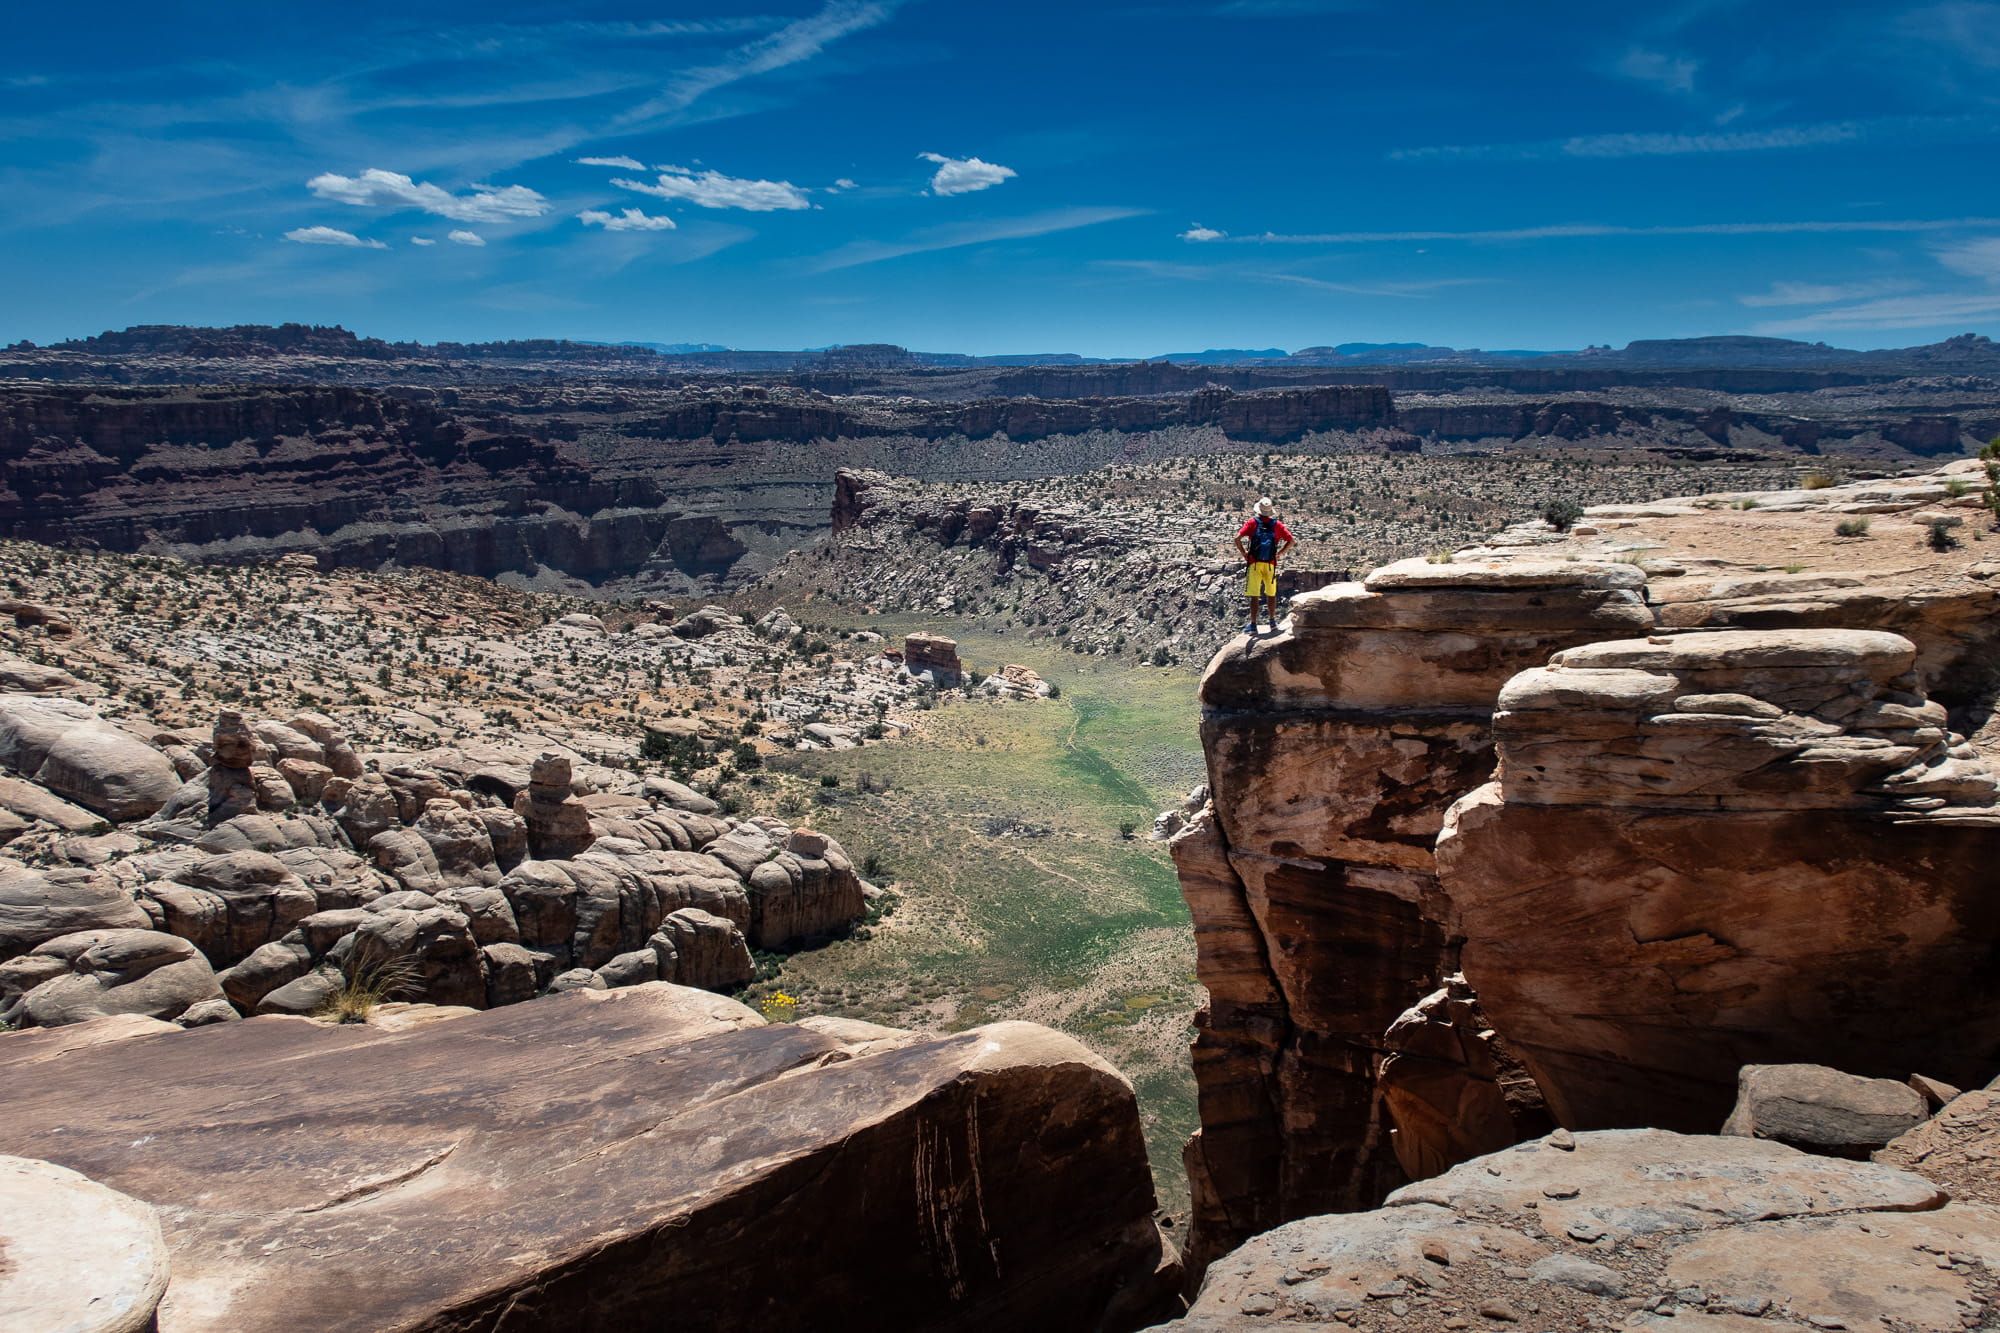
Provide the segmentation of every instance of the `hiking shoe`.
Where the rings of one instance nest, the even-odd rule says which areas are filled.
[[[1257,633],[1258,625],[1254,621],[1247,625],[1244,632],[1249,635],[1254,637]]]

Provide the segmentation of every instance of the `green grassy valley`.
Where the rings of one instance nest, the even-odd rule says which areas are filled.
[[[883,919],[843,940],[774,960],[748,998],[755,1004],[779,992],[798,1000],[797,1015],[829,1014],[915,1028],[951,1030],[1018,1017],[1076,1034],[1127,1074],[1137,1086],[1164,1207],[1179,1213],[1187,1202],[1179,1148],[1197,1122],[1186,1049],[1199,993],[1187,915],[1165,847],[1143,837],[1158,810],[1179,803],[1201,777],[1194,670],[1142,668],[1129,659],[1084,658],[936,619],[868,617],[864,623],[894,637],[922,628],[957,636],[966,666],[985,674],[1007,661],[1027,664],[1060,688],[1060,697],[1037,702],[996,702],[949,695],[910,737],[858,749],[787,756],[748,791],[757,809],[811,824],[837,837],[898,899]],[[840,623],[823,609],[815,619]]]

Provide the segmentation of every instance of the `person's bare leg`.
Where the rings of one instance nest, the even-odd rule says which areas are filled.
[[[1267,618],[1272,629],[1276,630],[1278,621],[1277,610],[1277,599],[1274,593],[1266,597],[1266,606]],[[1254,604],[1253,606],[1253,620],[1254,618]]]

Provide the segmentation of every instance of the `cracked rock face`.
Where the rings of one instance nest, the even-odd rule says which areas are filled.
[[[1580,1129],[1646,1124],[1706,1132],[1729,1114],[1739,1066],[1815,1063],[1897,1080],[1919,1067],[1960,1085],[1985,1081],[1985,1056],[2000,1040],[2000,1008],[1983,979],[2000,935],[2000,907],[1987,889],[2000,834],[1992,773],[1910,681],[1914,647],[1900,636],[1870,631],[1795,630],[1704,633],[1576,647],[1505,685],[1494,720],[1498,776],[1453,806],[1437,844],[1438,871],[1464,944],[1464,970],[1496,1024],[1520,1050],[1561,1123]]]
[[[1602,1327],[1709,1333],[1806,1333],[1821,1328],[1863,1333],[1955,1328],[1995,1315],[1993,1269],[2000,1264],[2000,1211],[1954,1201],[1933,1182],[1905,1171],[1808,1155],[1775,1143],[1642,1129],[1553,1135],[1464,1163],[1444,1175],[1399,1190],[1374,1212],[1309,1218],[1271,1230],[1213,1265],[1187,1317],[1163,1327],[1182,1333],[1219,1333],[1326,1323],[1418,1333],[1468,1328],[1576,1329]]]
[[[306,1309],[316,1330],[655,1328],[666,1310],[697,1300],[702,1329],[739,1331],[863,1326],[920,1330],[1125,1330],[1170,1312],[1178,1265],[1151,1217],[1155,1204],[1135,1099],[1125,1079],[1073,1040],[1025,1023],[1004,1023],[915,1043],[772,1024],[724,997],[657,982],[620,990],[585,990],[389,1033],[267,1017],[49,1056],[62,1031],[21,1034],[0,1042],[0,1082],[11,1088],[0,1150],[52,1160],[158,1207],[173,1254],[159,1326],[189,1333],[290,1333]],[[561,1078],[548,1077],[550,1051],[561,1051]]]

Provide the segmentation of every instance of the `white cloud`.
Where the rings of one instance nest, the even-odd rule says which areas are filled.
[[[386,244],[381,241],[361,238],[349,232],[325,226],[313,226],[296,229],[285,233],[282,239],[300,244],[331,245],[349,247],[387,249]]]
[[[1828,146],[1895,138],[1919,141],[1966,132],[1974,128],[1964,119],[1947,117],[1892,117],[1874,120],[1771,127],[1767,129],[1693,134],[1671,133],[1619,133],[1575,136],[1559,140],[1506,144],[1432,146],[1392,150],[1387,157],[1402,161],[1449,160],[1527,161],[1572,158],[1597,159],[1771,151]]]
[[[857,188],[857,183],[851,179],[843,177],[836,180],[831,187],[828,187],[829,192],[841,192]]]
[[[327,172],[306,182],[316,196],[358,206],[412,207],[460,222],[501,222],[520,217],[540,217],[551,207],[541,193],[522,186],[473,186],[469,195],[455,195],[433,184],[415,182],[408,176],[370,167],[355,178]]]
[[[1931,220],[1817,221],[1700,224],[1639,227],[1602,224],[1560,224],[1525,228],[1470,231],[1347,232],[1307,234],[1266,233],[1228,237],[1233,244],[1344,244],[1425,241],[1507,241],[1552,239],[1697,235],[1764,235],[1809,233],[1912,233],[2000,226],[2000,218],[1960,218]]]
[[[1774,293],[1801,296],[1800,304],[1854,302],[1757,326],[1755,332],[1779,336],[1833,329],[1887,329],[1932,327],[2000,316],[2000,236],[1988,236],[1945,245],[1935,250],[1933,257],[1947,270],[1984,282],[1985,290],[1936,291],[1895,294],[1901,286],[1893,283],[1856,287],[1814,287],[1801,284],[1776,284]],[[1745,300],[1745,304],[1780,303]]]
[[[1740,304],[1749,307],[1777,307],[1825,304],[1878,296],[1901,290],[1906,290],[1909,284],[1879,282],[1844,285],[1774,282],[1767,291],[1742,295],[1737,298]]]
[[[1179,233],[1179,239],[1190,242],[1210,242],[1224,240],[1229,236],[1227,232],[1209,228],[1196,224],[1186,231]]]
[[[447,239],[458,244],[477,247],[482,247],[486,245],[486,241],[479,235],[467,230],[454,230],[448,233]]]
[[[930,152],[917,154],[920,159],[940,164],[930,183],[930,192],[935,195],[946,196],[973,192],[990,188],[1018,175],[1013,169],[984,161],[977,158],[957,159]]]
[[[656,97],[618,117],[616,124],[629,125],[679,113],[708,93],[722,87],[813,58],[829,44],[845,36],[872,28],[888,21],[901,0],[831,0],[819,13],[787,24],[778,30],[732,51],[716,63],[684,71]]]
[[[1144,215],[1148,210],[1111,207],[1076,207],[991,222],[967,223],[923,229],[898,242],[856,241],[809,260],[809,272],[826,272],[926,252],[1036,236]]]
[[[434,238],[426,237],[411,237],[411,244],[424,247],[433,246],[437,243]]]
[[[637,208],[625,208],[620,215],[598,210],[587,210],[576,215],[583,224],[600,226],[607,231],[656,231],[676,229],[676,223],[669,217],[647,215]]]
[[[1936,258],[1946,267],[1955,272],[1992,281],[2000,281],[2000,237],[1987,237],[1948,247],[1937,252]]]
[[[576,165],[617,168],[634,171],[644,171],[645,164],[627,156],[612,156],[610,157],[588,157],[576,160]]]
[[[729,177],[712,170],[696,173],[687,168],[665,165],[656,168],[661,173],[653,185],[615,177],[610,183],[617,187],[666,199],[690,202],[705,208],[756,211],[800,210],[812,207],[806,192],[786,181],[755,180]]]
[[[1921,328],[2000,315],[2000,291],[1968,294],[1935,293],[1877,300],[1797,318],[1758,324],[1753,331],[1764,336],[1787,336],[1830,329],[1860,329]]]
[[[1615,67],[1619,74],[1638,81],[1653,83],[1670,92],[1693,93],[1694,79],[1700,68],[1699,62],[1689,58],[1673,56],[1657,51],[1635,47],[1628,50]]]

